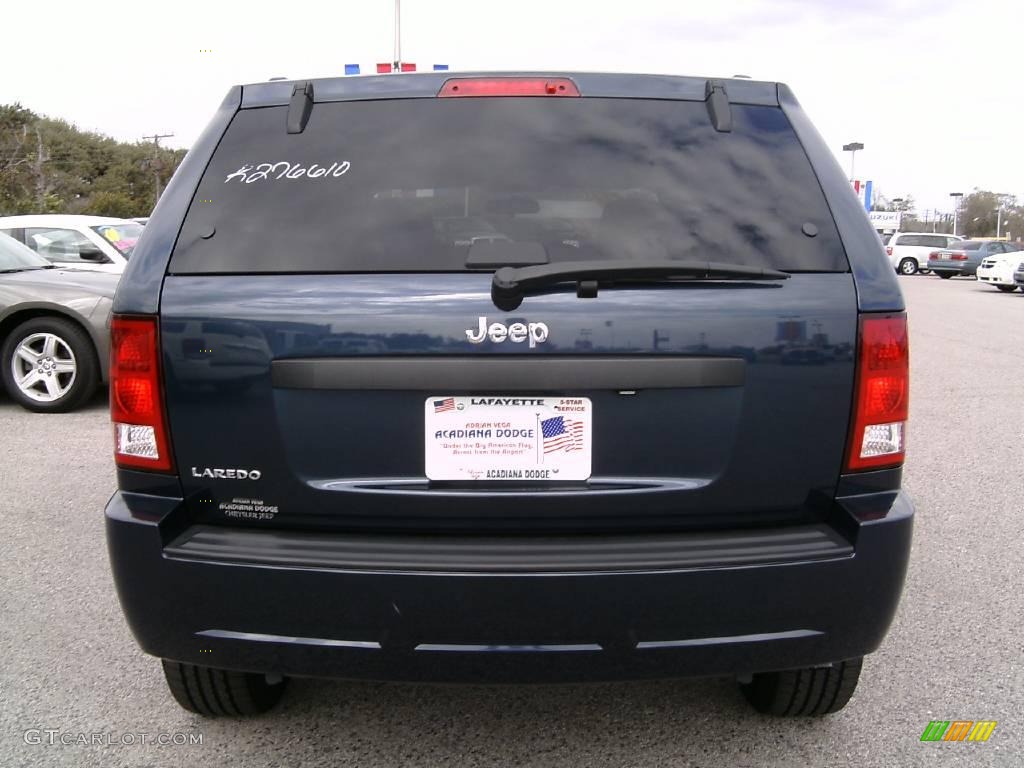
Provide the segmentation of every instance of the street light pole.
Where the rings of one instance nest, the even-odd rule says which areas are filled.
[[[843,145],[843,152],[851,152],[851,159],[850,182],[852,183],[855,178],[855,153],[860,150],[864,150],[864,144],[859,142],[852,142],[847,144]]]
[[[400,5],[400,0],[395,0],[394,44],[394,56],[393,71],[398,73],[401,69],[401,39],[400,18],[401,14]]]
[[[953,229],[953,235],[957,235],[958,223],[958,213],[960,202],[963,196],[963,192],[954,192],[949,194],[949,196],[954,199],[954,209],[953,216],[954,214]]]

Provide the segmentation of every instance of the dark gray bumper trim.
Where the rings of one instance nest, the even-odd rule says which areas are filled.
[[[188,529],[163,549],[166,558],[275,567],[324,568],[346,571],[444,573],[539,573],[651,571],[706,567],[739,566],[850,557],[854,547],[835,530],[824,524],[738,531],[605,536],[549,537],[505,536],[413,536],[317,533],[298,531],[247,530],[231,527],[197,525]]]
[[[744,381],[745,361],[736,358],[684,357],[677,356],[647,357],[545,356],[532,357],[506,356],[388,357],[275,360],[272,364],[272,385],[278,388],[336,390],[419,390],[440,393],[498,391],[507,392],[557,390],[627,390],[741,386]]]

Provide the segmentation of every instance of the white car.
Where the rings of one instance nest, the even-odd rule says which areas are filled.
[[[977,280],[989,284],[1001,291],[1008,292],[1013,292],[1017,286],[1014,275],[1015,271],[1022,269],[1024,264],[1024,250],[996,256],[989,256],[983,259],[977,270]],[[1012,246],[1015,244],[1006,244]]]
[[[886,252],[893,266],[900,275],[912,275],[920,271],[926,271],[930,252],[939,249],[945,249],[962,240],[960,236],[936,233],[897,232],[891,236],[885,247]]]
[[[0,217],[0,231],[28,246],[52,263],[65,267],[118,274],[122,273],[143,229],[139,223],[124,219],[81,215],[41,214]]]

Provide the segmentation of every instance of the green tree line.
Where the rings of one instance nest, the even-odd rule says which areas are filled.
[[[957,214],[957,234],[973,237],[1010,237],[1014,240],[1024,240],[1024,205],[1019,204],[1015,196],[975,188],[972,192],[965,194],[960,203]],[[951,211],[946,212],[926,211],[917,209],[912,196],[901,198],[888,199],[882,198],[873,206],[874,210],[903,211],[900,230],[908,232],[932,231],[949,234],[953,232],[954,217]]]
[[[17,104],[0,105],[0,216],[27,213],[76,213],[123,217],[147,216],[153,208],[159,191],[163,189],[185,154],[185,150],[166,149],[144,142],[128,143],[79,129],[65,121],[41,116]]]

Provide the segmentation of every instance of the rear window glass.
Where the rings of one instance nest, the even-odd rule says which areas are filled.
[[[200,183],[169,268],[174,273],[463,271],[471,249],[477,244],[514,243],[526,253],[544,253],[550,262],[599,259],[709,260],[796,271],[848,271],[848,263],[815,174],[784,113],[775,107],[733,105],[733,131],[715,132],[703,102],[583,98],[467,98],[364,101],[316,104],[303,134],[286,133],[286,106],[243,110],[236,115]]]
[[[983,244],[982,242],[966,241],[954,243],[949,247],[956,250],[972,251],[979,250]]]

